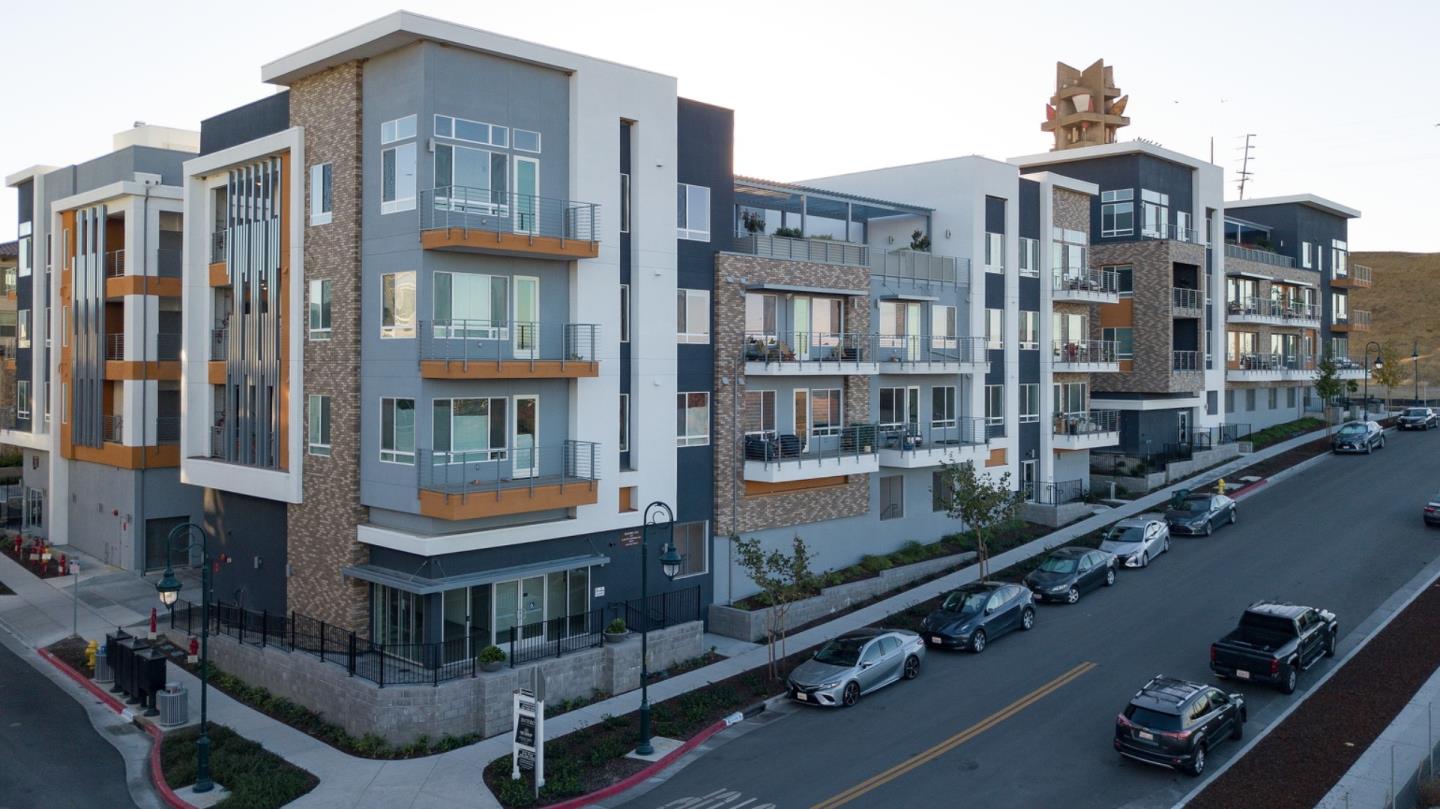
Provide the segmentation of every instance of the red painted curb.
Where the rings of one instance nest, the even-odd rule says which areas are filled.
[[[597,801],[612,797],[633,787],[657,774],[683,755],[728,726],[725,721],[722,720],[706,728],[657,761],[638,772],[602,789],[584,796],[570,799],[560,803],[546,805],[543,809],[579,809]]]
[[[149,722],[140,724],[152,738],[152,746],[149,757],[152,781],[163,800],[173,809],[196,809],[192,805],[179,798],[164,779],[160,756],[163,735],[159,728]],[[74,669],[44,648],[40,648],[36,650],[40,656],[101,700],[118,714],[124,714],[125,706],[119,700],[93,683],[88,677]]]
[[[1268,477],[1247,484],[1238,489],[1230,495],[1232,499],[1238,499],[1242,494],[1246,494],[1265,485],[1270,481]]]

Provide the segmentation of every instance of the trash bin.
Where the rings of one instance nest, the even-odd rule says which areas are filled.
[[[114,678],[111,668],[109,664],[108,651],[110,645],[107,635],[107,644],[97,649],[95,659],[94,682],[101,683],[113,682]]]
[[[151,645],[136,654],[137,698],[146,708],[144,716],[157,716],[159,712],[156,707],[157,695],[165,687],[167,654]]]
[[[121,674],[123,670],[125,652],[120,647],[121,642],[132,637],[130,634],[118,628],[115,633],[106,633],[106,657],[111,673],[113,683],[110,692],[117,694],[123,692],[123,678]]]
[[[158,723],[163,727],[173,727],[185,724],[188,720],[188,691],[175,682],[166,683],[164,690],[157,695],[157,700],[160,718]]]
[[[127,697],[126,704],[133,705],[138,703],[141,697],[139,686],[139,653],[150,647],[150,642],[145,639],[132,636],[118,642],[121,653],[121,664],[117,672],[117,678],[120,682],[123,692]]]

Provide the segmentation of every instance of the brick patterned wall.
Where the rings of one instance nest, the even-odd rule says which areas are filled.
[[[1053,221],[1055,226],[1089,233],[1091,199],[1090,195],[1064,188],[1053,187]]]
[[[307,191],[304,210],[295,212],[305,217],[304,264],[307,284],[312,279],[331,279],[332,337],[327,341],[307,341],[304,346],[304,400],[307,423],[309,395],[330,396],[332,454],[329,458],[307,454],[304,460],[303,503],[288,506],[288,554],[292,570],[288,588],[289,608],[327,622],[364,633],[368,622],[368,589],[364,584],[341,576],[341,567],[368,561],[368,549],[356,541],[355,527],[369,518],[359,499],[360,242],[362,202],[361,197],[362,63],[350,62],[304,80],[291,88],[291,124],[305,128],[305,175]],[[309,226],[309,166],[332,163],[332,222],[325,225]]]
[[[1148,393],[1199,392],[1204,388],[1204,372],[1176,372],[1172,370],[1173,330],[1172,297],[1174,262],[1204,267],[1204,246],[1165,240],[1141,240],[1132,242],[1095,245],[1091,248],[1090,262],[1092,266],[1127,265],[1133,266],[1133,330],[1134,356],[1132,372],[1094,375],[1091,389],[1098,392],[1135,392]],[[1093,321],[1092,334],[1099,338],[1098,318]]]
[[[861,515],[869,511],[869,475],[851,475],[845,485],[747,497],[743,493],[740,428],[735,419],[743,416],[743,387],[738,390],[730,384],[741,354],[745,322],[745,287],[757,284],[772,283],[835,289],[869,289],[869,268],[820,264],[723,253],[716,256],[716,271],[714,327],[716,389],[715,424],[715,533],[719,536]],[[846,424],[871,422],[870,377],[850,374],[844,381],[844,418]],[[851,297],[846,305],[846,332],[871,333],[869,297]],[[731,397],[739,395],[739,408]]]

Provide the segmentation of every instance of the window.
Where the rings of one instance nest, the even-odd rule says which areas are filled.
[[[459,140],[502,148],[507,146],[510,134],[507,127],[471,120],[447,116],[435,115],[435,137]],[[535,148],[525,150],[539,152],[538,135],[536,135]]]
[[[27,277],[31,275],[33,263],[33,251],[32,222],[21,222],[18,226],[18,277]]]
[[[919,387],[884,387],[879,390],[879,426],[884,427],[898,427],[912,425],[918,422]]]
[[[1348,296],[1343,293],[1332,293],[1332,308],[1333,320],[1337,322],[1344,321],[1348,321]]]
[[[902,475],[894,475],[880,477],[880,520],[901,519],[904,515],[904,479]]]
[[[838,435],[841,427],[842,409],[841,389],[821,389],[810,391],[811,405],[811,434],[815,436]]]
[[[308,445],[308,454],[326,457],[331,456],[331,420],[330,397],[322,395],[309,395],[308,400],[308,422],[309,426]]]
[[[630,233],[630,206],[631,202],[630,183],[630,175],[626,173],[620,173],[620,201],[619,216],[621,233]]]
[[[946,474],[942,471],[934,471],[932,475],[931,489],[932,497],[932,512],[945,512],[949,510],[952,499],[950,493]]]
[[[1127,236],[1133,234],[1134,222],[1133,189],[1115,189],[1101,192],[1101,237]]]
[[[1331,266],[1334,277],[1341,278],[1348,276],[1348,246],[1347,242],[1340,240],[1332,240],[1332,257]]]
[[[310,340],[330,340],[332,332],[332,318],[331,281],[327,279],[318,279],[309,281],[309,324],[308,328]]]
[[[1039,387],[1038,383],[1021,384],[1019,388],[1020,408],[1019,423],[1035,423],[1039,421]]]
[[[435,337],[452,339],[478,339],[501,340],[510,338],[509,299],[510,279],[506,277],[473,273],[435,272],[433,278],[434,291],[433,312]],[[538,324],[532,322],[519,325],[529,330],[531,344]],[[527,277],[517,275],[517,281]]]
[[[1057,344],[1073,344],[1077,346],[1089,340],[1089,334],[1086,315],[1072,312],[1052,312],[1052,339]]]
[[[939,349],[953,349],[957,347],[957,307],[933,303],[931,308],[932,316],[931,330],[932,336],[932,348]]]
[[[986,309],[986,323],[987,349],[999,349],[1003,347],[1003,332],[1004,310],[1000,309]]]
[[[44,518],[44,491],[39,489],[26,488],[25,493],[26,497],[24,515],[24,527],[33,528],[42,527]]]
[[[710,191],[708,187],[677,183],[677,235],[678,239],[708,242],[710,238]]]
[[[619,436],[618,441],[619,451],[623,453],[629,451],[630,418],[629,410],[630,402],[630,395],[622,392],[619,396]]]
[[[31,383],[27,380],[17,380],[17,393],[16,414],[18,419],[29,419],[31,415]]]
[[[776,430],[775,418],[776,392],[772,390],[765,391],[745,391],[744,399],[743,427],[746,435],[761,434],[774,434]]]
[[[709,408],[710,404],[708,392],[683,392],[677,394],[677,446],[702,446],[709,443],[709,431],[710,421]]]
[[[1004,272],[1004,234],[987,232],[985,236],[985,268],[987,272]]]
[[[1235,389],[1232,388],[1225,391],[1225,406],[1227,415],[1235,411]]]
[[[932,390],[932,399],[931,426],[937,428],[947,428],[956,426],[956,388],[952,386],[934,386]]]
[[[1064,417],[1084,414],[1088,407],[1088,383],[1078,382],[1076,383],[1057,383],[1052,386],[1052,409],[1057,417]]]
[[[515,129],[513,132],[513,148],[517,151],[533,153],[541,153],[541,134],[535,131],[520,129]]]
[[[679,343],[708,343],[710,339],[710,329],[709,316],[710,294],[708,290],[677,289],[677,335]]]
[[[382,319],[381,338],[413,338],[415,334],[416,273],[412,271],[382,274]]]
[[[380,461],[388,463],[413,464],[415,455],[415,399],[382,397],[381,402],[381,426]]]
[[[1102,341],[1115,343],[1117,359],[1133,359],[1134,354],[1133,343],[1133,327],[1102,328]]]
[[[1175,217],[1176,223],[1177,238],[1182,241],[1192,242],[1198,242],[1199,240],[1194,238],[1194,234],[1191,233],[1192,227],[1191,213],[1183,211],[1176,211]]]
[[[1102,275],[1107,274],[1113,271],[1116,282],[1116,286],[1120,296],[1125,297],[1133,296],[1133,266],[1129,265],[1122,265],[1120,266],[1106,267],[1102,268]]]
[[[38,325],[38,330],[43,334],[45,349],[51,348],[52,332],[50,327],[51,319],[51,307],[48,306],[43,309],[43,318]]]
[[[772,342],[776,337],[777,331],[778,296],[771,294],[746,293],[745,326],[747,339],[762,339]]]
[[[703,521],[679,523],[674,525],[672,534],[674,548],[683,558],[680,570],[674,578],[678,579],[708,573],[708,558],[707,523]]]
[[[1019,271],[1021,275],[1039,277],[1039,243],[1038,239],[1019,237]]]
[[[381,214],[388,214],[415,209],[416,173],[416,144],[412,142],[383,150],[381,169]]]
[[[414,138],[416,134],[417,118],[414,114],[382,123],[381,128],[381,144],[385,145],[399,141]]]
[[[630,342],[630,288],[628,284],[620,284],[620,342],[625,343]]]
[[[1168,225],[1169,219],[1169,203],[1168,194],[1158,192],[1142,188],[1142,234],[1146,236],[1164,238],[1170,238]]]
[[[1038,349],[1039,345],[1038,330],[1039,313],[1034,311],[1020,311],[1019,333],[1019,349]]]
[[[1004,385],[986,385],[985,413],[987,426],[989,426],[991,436],[1003,435],[1004,417]]]
[[[434,186],[441,190],[435,202],[442,207],[448,204],[451,210],[506,216],[509,202],[509,158],[505,153],[449,144],[438,144],[435,149],[434,166]]]
[[[436,399],[432,401],[432,428],[433,464],[461,464],[505,459],[508,442],[508,398],[503,397]]]
[[[1301,261],[1302,268],[1311,269],[1313,263],[1312,254],[1313,244],[1308,241],[1302,242]]]
[[[51,418],[51,405],[50,400],[51,386],[48,382],[42,381],[39,383],[41,394],[41,408],[44,423],[48,429]]]
[[[1256,407],[1256,389],[1250,388],[1245,391],[1246,395],[1246,411],[1254,411]]]
[[[311,189],[311,204],[310,225],[317,225],[329,224],[332,220],[333,198],[333,189],[332,185],[333,177],[332,164],[325,163],[312,166],[310,171]]]
[[[1287,390],[1287,407],[1294,408],[1297,406],[1297,388],[1293,387],[1289,387]]]
[[[1272,387],[1268,389],[1269,408],[1273,410],[1278,408],[1279,404],[1279,398],[1278,400],[1279,388]]]
[[[30,329],[31,313],[29,309],[20,309],[17,314],[17,344],[18,348],[27,348],[31,347]]]

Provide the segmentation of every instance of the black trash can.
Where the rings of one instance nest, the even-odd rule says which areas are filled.
[[[164,689],[166,682],[166,671],[167,655],[158,648],[150,646],[136,653],[137,697],[146,708],[144,716],[155,716],[159,714],[156,703],[157,694]]]
[[[119,646],[122,659],[121,669],[117,673],[117,679],[121,679],[123,693],[127,696],[126,703],[133,705],[138,703],[140,699],[139,684],[139,653],[150,647],[150,642],[146,639],[135,637],[130,637],[120,641]]]
[[[106,657],[109,664],[112,678],[112,686],[109,692],[117,694],[123,692],[123,681],[121,673],[123,666],[123,654],[120,648],[120,641],[131,638],[130,634],[120,629],[113,633],[106,633]]]

